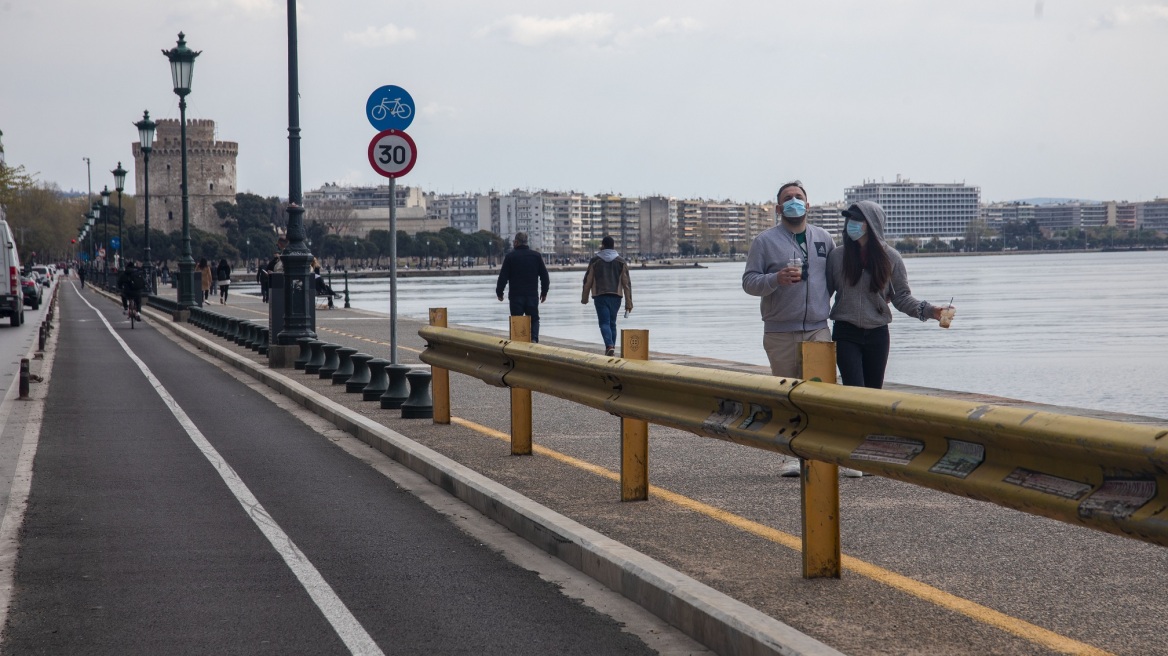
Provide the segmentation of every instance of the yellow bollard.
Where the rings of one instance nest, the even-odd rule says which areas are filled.
[[[803,578],[841,578],[841,555],[838,466],[833,463],[810,460],[801,460],[801,489]],[[834,384],[836,380],[836,351],[834,342],[805,342],[801,344],[803,361],[802,370],[803,380],[814,380]]]
[[[511,387],[511,455],[532,455],[532,392],[529,390]],[[531,318],[527,316],[511,316],[510,321],[510,340],[518,342],[531,342]]]
[[[432,375],[433,419],[434,424],[450,424],[451,410],[449,376],[449,370],[435,367],[431,367]],[[429,308],[430,326],[446,328],[447,324],[447,308]]]
[[[621,418],[621,501],[648,500],[648,422],[636,419]],[[649,336],[647,330],[621,330],[621,356],[626,359],[641,360],[649,360]]]

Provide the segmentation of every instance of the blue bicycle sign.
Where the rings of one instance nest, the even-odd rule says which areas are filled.
[[[387,85],[376,89],[368,98],[366,108],[366,115],[372,126],[379,131],[392,129],[399,130],[404,130],[411,124],[416,112],[413,99],[405,89],[394,85]]]

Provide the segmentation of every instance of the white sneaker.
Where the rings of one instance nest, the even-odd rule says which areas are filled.
[[[859,470],[854,469],[840,466],[839,470],[840,474],[845,477],[854,478],[859,478],[865,475]]]
[[[780,467],[779,474],[780,477],[799,477],[801,473],[800,459],[794,458],[790,458]]]

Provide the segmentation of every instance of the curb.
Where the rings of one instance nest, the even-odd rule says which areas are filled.
[[[164,325],[171,333],[268,386],[422,476],[502,526],[663,619],[718,654],[802,656],[843,656],[840,652],[755,609],[544,506],[340,404],[323,397],[291,379],[224,348],[155,311],[144,308],[157,328]]]

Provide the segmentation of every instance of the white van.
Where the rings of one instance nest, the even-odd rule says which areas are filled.
[[[21,263],[13,235],[6,221],[0,219],[0,317],[9,317],[12,326],[20,326],[24,320],[24,314],[23,293],[20,280]]]

